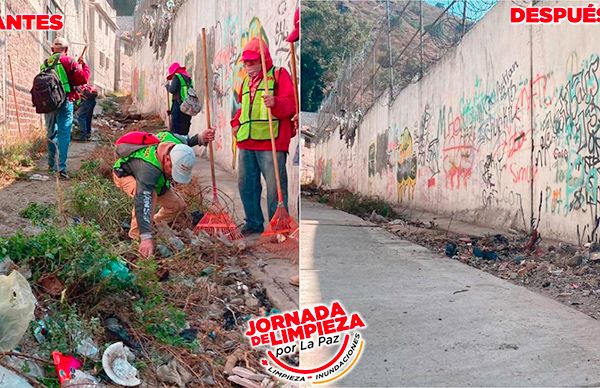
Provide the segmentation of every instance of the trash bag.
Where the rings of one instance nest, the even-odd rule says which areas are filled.
[[[33,388],[23,377],[19,376],[13,372],[1,366],[0,367],[0,380],[1,386],[5,387],[18,388]]]
[[[29,284],[23,275],[14,270],[9,276],[0,275],[0,351],[8,351],[17,346],[28,327],[30,322],[34,317],[34,312],[36,301]]]

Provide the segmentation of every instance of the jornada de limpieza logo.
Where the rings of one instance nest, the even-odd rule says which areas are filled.
[[[249,327],[245,334],[250,340],[252,347],[259,349],[265,349],[267,357],[261,360],[263,367],[273,376],[293,382],[310,382],[316,384],[324,384],[340,378],[349,372],[360,358],[365,342],[358,330],[366,328],[365,322],[357,312],[347,313],[340,301],[334,301],[329,305],[322,304],[306,308],[254,319],[248,322]],[[311,351],[322,347],[335,347],[335,355],[321,365],[305,368],[301,368],[285,362],[282,358],[300,351]]]

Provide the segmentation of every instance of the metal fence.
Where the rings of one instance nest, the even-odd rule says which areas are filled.
[[[384,15],[374,25],[362,49],[347,59],[341,67],[336,81],[319,108],[317,122],[316,141],[333,135],[334,131],[351,146],[354,141],[357,129],[364,115],[376,104],[391,104],[403,88],[412,83],[418,82],[432,65],[442,58],[446,52],[457,45],[468,31],[496,4],[499,0],[441,0],[436,2],[413,0],[398,1],[390,0],[372,1],[374,8],[379,7]]]

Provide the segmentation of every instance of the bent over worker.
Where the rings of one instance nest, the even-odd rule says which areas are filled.
[[[171,181],[182,184],[190,183],[192,175],[192,170],[197,161],[195,153],[191,147],[198,145],[205,145],[214,139],[214,129],[207,129],[200,136],[196,135],[190,138],[173,134],[169,132],[161,132],[157,135],[160,140],[160,144],[148,145],[121,144],[117,145],[117,155],[124,155],[116,161],[113,167],[113,180],[116,186],[129,196],[135,198],[135,204],[133,209],[129,237],[133,239],[140,239],[139,253],[144,257],[150,257],[154,251],[154,245],[152,233],[152,220],[156,223],[173,221],[186,207],[184,200],[171,189]],[[162,207],[155,216],[154,209],[157,202]]]

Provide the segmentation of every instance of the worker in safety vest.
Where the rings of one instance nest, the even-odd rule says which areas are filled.
[[[294,93],[292,80],[286,69],[274,67],[267,44],[263,41],[267,72],[266,79],[263,78],[258,37],[254,38],[245,45],[242,54],[242,60],[247,74],[238,93],[241,106],[231,123],[239,152],[239,166],[238,185],[245,213],[245,224],[241,230],[244,235],[263,232],[265,222],[261,206],[261,173],[266,181],[268,213],[269,220],[274,216],[278,202],[277,191],[267,112],[267,107],[272,109],[274,133],[284,204],[287,210],[287,180],[286,163],[290,141],[295,131],[291,120],[295,113]]]
[[[172,96],[170,109],[166,112],[171,116],[170,123],[170,129],[172,133],[183,135],[188,135],[191,123],[191,116],[182,112],[180,108],[182,103],[186,100],[187,96],[188,88],[192,86],[192,82],[191,77],[187,71],[186,67],[182,67],[178,62],[175,62],[170,67],[169,66],[167,80],[171,82],[167,85],[167,90]]]
[[[171,189],[171,181],[182,184],[187,184],[191,182],[192,169],[196,162],[196,155],[191,147],[198,145],[206,145],[210,141],[214,140],[215,129],[207,129],[200,135],[196,135],[190,138],[165,131],[156,134],[161,143],[150,145],[131,144],[123,143],[116,146],[117,155],[121,156],[115,163],[113,167],[113,180],[116,186],[129,196],[135,198],[135,205],[133,209],[129,233],[129,237],[133,239],[140,239],[139,253],[144,257],[152,256],[154,250],[154,244],[152,234],[152,219],[155,223],[172,221],[187,208],[184,200]],[[157,202],[162,207],[155,216],[154,209]]]
[[[73,140],[80,141],[89,141],[91,136],[91,126],[94,108],[96,104],[96,99],[98,95],[97,88],[92,84],[86,84],[77,88],[79,94],[79,98],[76,102],[76,116],[79,126],[80,133],[78,138],[74,138]]]
[[[90,70],[87,64],[80,57],[77,61],[72,57],[67,55],[69,44],[65,38],[59,37],[54,40],[52,47],[52,55],[42,63],[39,70],[43,71],[50,67],[56,65],[55,69],[59,77],[67,97],[65,101],[57,111],[45,114],[48,142],[48,157],[49,173],[57,172],[62,179],[69,179],[67,172],[67,163],[68,151],[71,138],[71,132],[73,121],[73,102],[78,99],[78,94],[75,87],[87,83],[90,75]],[[58,148],[59,157],[58,166],[56,166],[56,154]]]

